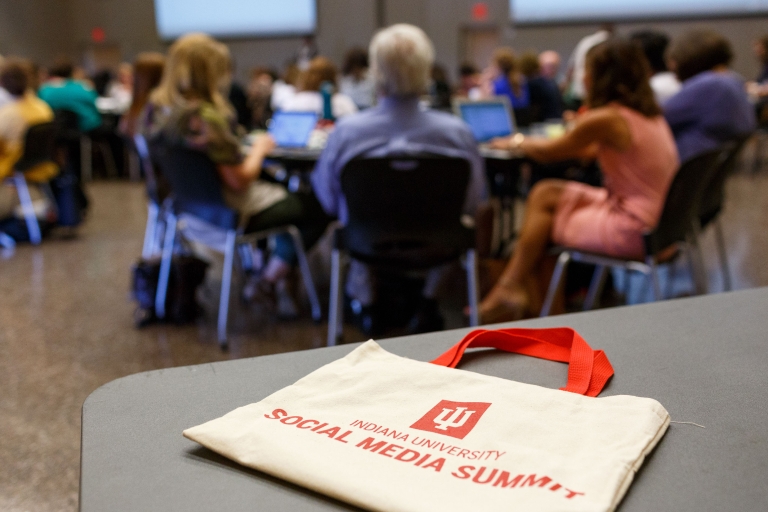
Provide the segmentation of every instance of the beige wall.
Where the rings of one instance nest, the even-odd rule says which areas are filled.
[[[0,0],[0,54],[23,56],[45,64],[60,54],[70,54],[74,49],[70,28],[71,24],[70,0]]]
[[[82,52],[89,43],[91,29],[96,26],[104,28],[108,41],[119,44],[124,58],[130,59],[140,51],[162,49],[166,46],[155,34],[153,0],[0,0],[0,53],[25,54],[44,63],[48,62],[61,52]],[[377,25],[377,1],[383,1],[383,23],[403,22],[415,23],[425,29],[435,43],[438,61],[454,72],[461,60],[459,35],[462,29],[473,25],[470,14],[474,0],[318,0],[319,14],[317,41],[320,51],[340,63],[347,48],[354,45],[366,46]],[[508,0],[488,0],[491,23],[500,29],[503,41],[521,50],[532,48],[539,50],[556,49],[565,59],[580,38],[596,30],[597,26],[583,25],[512,27],[509,22]],[[757,74],[758,66],[751,54],[751,42],[768,31],[768,16],[750,19],[714,20],[703,22],[664,22],[618,25],[619,32],[625,34],[638,28],[651,27],[666,31],[673,36],[693,26],[707,24],[720,31],[732,41],[737,57],[733,67],[749,79]],[[245,76],[248,69],[258,65],[280,66],[295,53],[300,44],[299,38],[247,39],[227,41],[237,61],[240,77]]]

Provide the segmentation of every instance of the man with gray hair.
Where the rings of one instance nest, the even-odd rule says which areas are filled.
[[[484,162],[478,152],[477,143],[466,124],[455,116],[423,108],[420,104],[420,96],[425,94],[430,84],[430,74],[434,59],[434,48],[428,37],[419,27],[399,23],[376,33],[370,44],[369,58],[380,101],[375,107],[339,120],[312,175],[312,185],[318,200],[329,215],[336,216],[343,225],[347,222],[347,206],[341,190],[340,177],[344,166],[351,160],[358,157],[377,158],[400,155],[435,155],[465,159],[471,163],[471,175],[466,194],[464,209],[466,214],[474,215],[485,194]],[[348,285],[347,290],[350,295],[358,295],[357,299],[362,307],[371,305],[374,299],[371,293],[356,294]],[[429,280],[424,293],[428,307],[437,312]],[[435,321],[426,326],[412,325],[414,331],[435,330],[440,322]]]

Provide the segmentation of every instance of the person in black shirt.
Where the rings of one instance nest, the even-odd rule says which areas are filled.
[[[561,119],[563,111],[563,104],[559,88],[557,84],[553,79],[543,76],[540,71],[538,55],[532,52],[527,52],[521,56],[520,63],[521,71],[527,77],[530,97],[531,118],[533,122],[542,122],[549,119]]]

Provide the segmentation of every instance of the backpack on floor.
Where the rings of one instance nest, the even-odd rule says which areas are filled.
[[[192,322],[201,315],[202,309],[196,301],[196,291],[200,284],[204,281],[208,263],[194,256],[188,255],[173,256],[170,273],[165,305],[166,311],[165,320],[177,324],[184,324]],[[160,259],[140,260],[132,269],[132,297],[137,303],[134,319],[137,327],[142,327],[158,320],[155,310],[155,300],[160,270]]]

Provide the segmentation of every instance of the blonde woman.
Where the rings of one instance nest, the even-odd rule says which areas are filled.
[[[221,181],[224,198],[228,205],[239,212],[242,218],[248,219],[246,231],[255,231],[293,223],[313,242],[320,236],[314,232],[323,230],[309,228],[310,236],[303,228],[303,218],[317,219],[316,200],[288,193],[282,186],[259,180],[265,156],[276,146],[274,140],[266,134],[256,138],[249,154],[243,158],[240,153],[240,144],[234,130],[235,122],[234,110],[225,98],[231,76],[229,51],[226,46],[203,34],[189,34],[176,41],[170,49],[160,85],[154,90],[144,114],[144,132],[150,139],[158,137],[171,144],[179,144],[205,153],[215,164]],[[278,237],[273,256],[261,276],[260,288],[271,295],[273,285],[286,276],[296,260],[296,252],[288,235]]]

